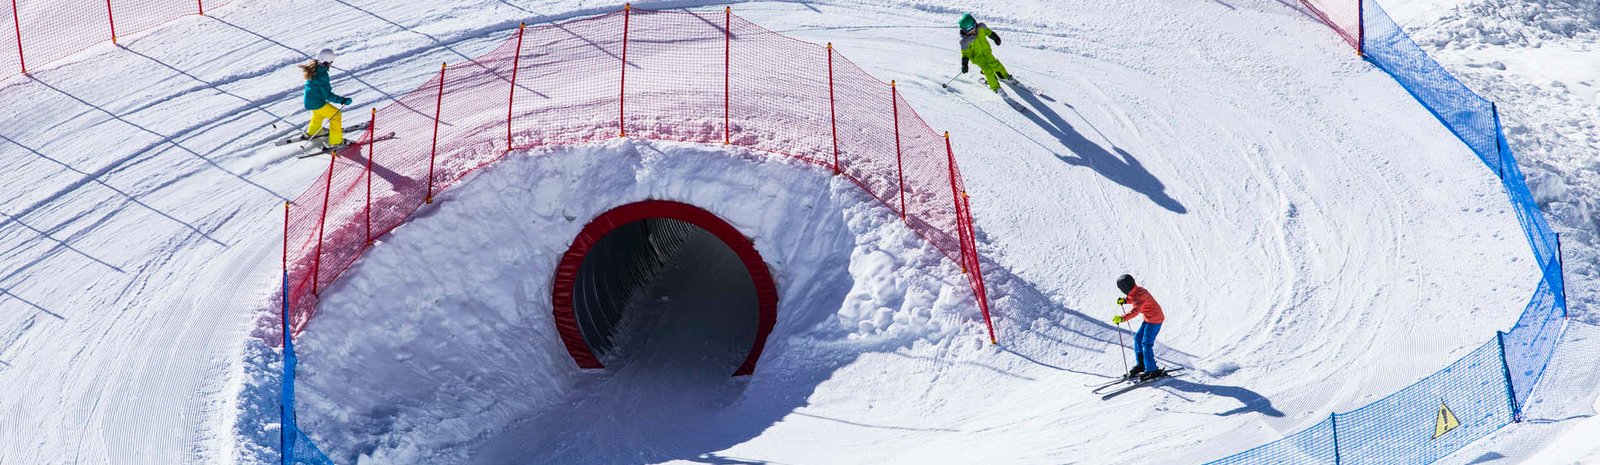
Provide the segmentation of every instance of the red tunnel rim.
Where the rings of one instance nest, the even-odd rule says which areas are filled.
[[[770,270],[750,239],[715,214],[687,203],[663,200],[646,200],[612,208],[586,224],[560,259],[554,275],[552,298],[554,321],[565,348],[581,369],[605,368],[584,340],[574,312],[573,289],[580,267],[590,249],[604,236],[622,225],[642,220],[660,218],[684,221],[713,234],[732,249],[744,264],[756,289],[758,304],[758,325],[755,340],[745,360],[732,376],[752,375],[766,342],[776,323],[778,294]]]

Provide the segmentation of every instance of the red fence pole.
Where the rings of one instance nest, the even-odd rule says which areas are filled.
[[[840,174],[839,159],[839,153],[837,131],[837,125],[833,71],[833,51],[831,42],[827,44],[826,51],[828,55],[828,79],[830,103],[830,123],[832,128],[833,150],[833,170],[835,175]]]
[[[958,186],[954,160],[948,130],[944,134],[947,151],[948,163],[948,172],[953,198],[953,206],[957,219],[957,228],[960,253],[960,266],[963,274],[967,273],[967,261],[966,230],[962,224],[963,220],[961,212],[962,206],[960,191]]]
[[[624,9],[624,20],[623,43],[621,59],[621,77],[619,87],[619,137],[626,137],[625,122],[625,91],[627,60],[627,51],[629,24],[631,13],[631,3],[626,3]]]
[[[985,285],[978,254],[976,250],[975,231],[971,214],[970,199],[967,193],[963,192],[962,197],[965,214],[968,240],[970,251],[969,255],[972,271],[972,281],[976,284],[975,289],[981,312],[987,325],[992,344],[998,344],[991,318]]]
[[[520,23],[519,26],[516,52],[514,56],[513,67],[510,90],[508,98],[507,137],[507,151],[512,151],[512,123],[515,91],[518,71],[520,66],[520,58],[525,28],[525,23]]]
[[[442,103],[442,97],[444,85],[444,74],[448,63],[443,63],[441,66],[436,104],[435,122],[433,131],[428,180],[428,185],[425,203],[431,204],[433,199],[434,169],[436,159],[438,132]]]
[[[373,160],[375,156],[374,149],[376,138],[375,116],[376,108],[372,108],[368,128],[368,139],[367,148],[368,154],[366,162],[366,212],[365,216],[366,224],[366,244],[371,245],[373,241],[372,232],[372,170]]]
[[[898,120],[898,99],[896,81],[891,80],[891,91],[893,110],[897,163],[897,176],[899,184],[900,210],[900,215],[903,221],[906,218],[905,185],[903,175],[903,160],[901,150],[901,144]]]
[[[998,344],[990,315],[985,287],[976,249],[975,232],[972,228],[970,204],[967,194],[958,188],[959,183],[958,172],[949,137],[949,133],[945,131],[944,136],[946,144],[949,170],[956,211],[958,235],[960,236],[963,273],[967,273],[982,315],[985,321],[992,344]]]
[[[203,4],[204,0],[197,0],[198,8],[199,15],[203,16],[205,15],[204,6]]]
[[[329,198],[331,195],[331,187],[332,177],[338,153],[336,151],[330,153],[330,164],[327,172],[327,176],[323,206],[319,222],[317,243],[315,247],[313,277],[312,281],[313,287],[313,294],[317,296],[319,289],[320,259],[324,235],[324,231],[327,213],[329,206]]]
[[[724,124],[725,134],[725,138],[724,145],[731,144],[730,110],[731,104],[730,67],[731,55],[731,7],[725,7],[725,72],[724,76],[725,90],[725,120]]]
[[[290,215],[290,201],[284,201],[284,230],[283,239],[282,262],[283,271],[286,277],[287,275],[287,264],[288,236]],[[283,298],[287,301],[289,297],[286,292]]]
[[[112,42],[115,44],[117,43],[117,36],[115,28],[115,23],[111,5],[111,0],[106,0],[106,4],[108,16],[108,21],[110,24],[110,29]]]
[[[290,216],[289,217],[290,201],[284,201],[284,224],[282,251],[282,278],[283,282],[282,286],[284,304],[283,323],[283,328],[285,332],[285,338],[289,337],[288,333],[289,329],[288,313],[290,298],[290,293],[288,283],[287,256],[288,248],[288,236]]]
[[[14,31],[16,35],[18,56],[21,67],[22,74],[27,74],[26,64],[21,40],[19,15],[17,8],[16,0],[12,0],[13,17],[14,25]]]

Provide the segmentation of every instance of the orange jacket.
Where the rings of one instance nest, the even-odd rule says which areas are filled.
[[[1139,286],[1135,286],[1127,296],[1126,302],[1132,306],[1131,311],[1122,317],[1124,321],[1130,320],[1134,315],[1142,315],[1145,322],[1153,324],[1159,324],[1164,322],[1164,314],[1162,308],[1150,294],[1147,290]]]

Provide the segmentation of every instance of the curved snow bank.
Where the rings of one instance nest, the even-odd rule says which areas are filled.
[[[621,141],[530,157],[516,157],[479,173],[375,247],[342,282],[324,293],[323,311],[300,343],[300,422],[336,460],[370,459],[377,463],[448,463],[515,451],[543,463],[595,463],[606,455],[662,450],[662,461],[686,447],[710,453],[737,442],[706,444],[738,439],[700,406],[734,401],[747,384],[726,379],[726,369],[684,372],[682,362],[665,371],[647,358],[595,375],[580,374],[563,348],[550,315],[550,276],[569,239],[590,219],[617,205],[653,198],[685,201],[717,213],[752,239],[775,273],[781,295],[776,329],[763,365],[777,379],[825,375],[838,361],[806,357],[801,346],[819,343],[844,344],[827,358],[846,358],[884,339],[941,338],[977,322],[959,315],[975,312],[956,269],[853,185],[811,168],[690,146]],[[762,410],[769,416],[786,413],[805,397],[760,395],[786,408]],[[574,436],[612,442],[611,446],[572,448]],[[596,419],[608,412],[627,427]],[[650,338],[684,334],[657,328]],[[654,359],[674,347],[655,343]],[[703,418],[711,431],[694,428],[694,418]],[[925,275],[928,268],[948,270],[940,277]]]

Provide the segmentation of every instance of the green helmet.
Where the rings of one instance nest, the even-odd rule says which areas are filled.
[[[975,18],[970,14],[964,14],[959,21],[960,30],[967,31],[974,29],[977,25]]]

